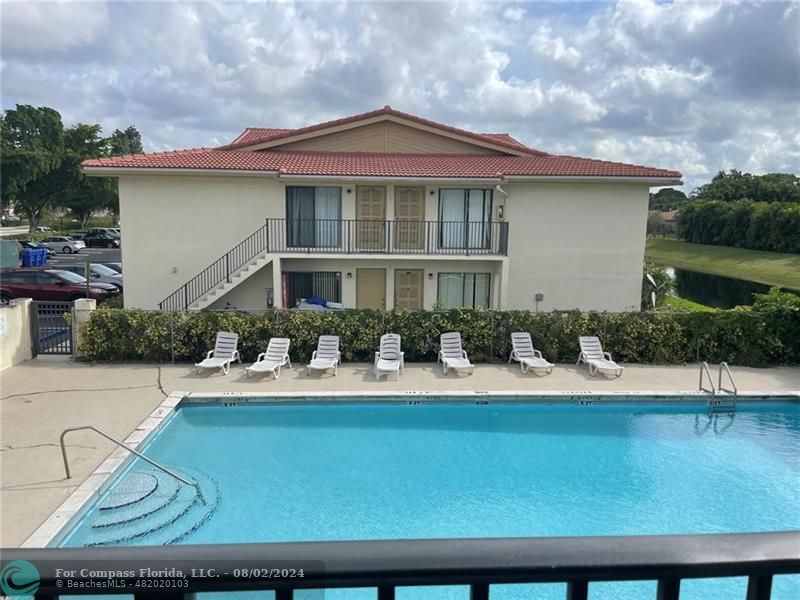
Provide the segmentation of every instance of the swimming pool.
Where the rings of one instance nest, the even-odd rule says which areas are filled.
[[[494,396],[477,402],[397,402],[265,403],[212,402],[181,405],[160,430],[138,449],[197,482],[203,501],[198,503],[195,488],[183,485],[137,459],[133,460],[59,541],[62,546],[466,537],[619,535],[800,530],[800,402],[740,402],[737,413],[711,415],[703,402],[506,402]],[[744,581],[686,581],[681,598],[720,598],[720,592],[744,590]],[[593,585],[592,598],[635,598],[649,583]],[[800,598],[798,578],[776,577],[773,598]],[[465,590],[442,588],[436,598],[466,598]],[[564,597],[558,586],[540,586],[540,597]],[[330,592],[331,597],[358,597],[358,593]],[[503,597],[516,598],[521,591],[509,589]]]

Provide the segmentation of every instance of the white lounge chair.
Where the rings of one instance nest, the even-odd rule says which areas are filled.
[[[204,369],[222,369],[224,374],[228,374],[231,362],[235,360],[241,363],[238,347],[238,334],[231,332],[226,332],[222,331],[217,333],[214,349],[208,352],[206,358],[195,366],[198,374]]]
[[[580,353],[576,365],[584,363],[588,366],[590,375],[594,377],[598,371],[606,375],[611,374],[618,378],[622,375],[624,368],[613,361],[610,353],[603,351],[601,343],[598,337],[594,336],[579,336]]]
[[[512,346],[512,350],[508,362],[517,361],[520,363],[521,370],[524,375],[531,369],[535,371],[544,371],[547,375],[552,372],[554,365],[543,358],[541,351],[534,349],[529,332],[514,332],[511,334]]]
[[[307,365],[306,372],[309,375],[311,370],[321,370],[326,371],[330,369],[334,370],[334,377],[338,372],[338,365],[341,361],[341,353],[339,350],[339,336],[324,335],[319,337],[317,349],[313,352],[311,362]]]
[[[400,373],[404,372],[404,352],[401,351],[401,336],[397,334],[389,333],[381,336],[380,341],[379,351],[375,353],[374,374],[377,380],[381,375],[395,373],[399,379]]]
[[[249,366],[246,370],[248,378],[255,373],[271,373],[273,378],[276,379],[280,376],[280,368],[287,365],[291,368],[291,362],[288,354],[290,343],[290,338],[271,338],[266,351],[258,355],[256,362]]]
[[[443,374],[447,374],[449,368],[460,370],[468,370],[472,375],[474,366],[469,360],[467,354],[462,347],[460,332],[449,332],[440,335],[440,350],[437,358],[437,362],[442,361]]]

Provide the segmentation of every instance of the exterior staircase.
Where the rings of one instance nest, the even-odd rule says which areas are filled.
[[[159,303],[159,309],[176,311],[197,310],[206,308],[273,260],[273,256],[269,253],[270,239],[269,221],[199,273],[181,287]]]
[[[200,310],[208,307],[258,271],[272,262],[274,256],[267,254],[262,254],[256,257],[234,273],[228,278],[210,290],[202,296],[189,304],[188,310]]]

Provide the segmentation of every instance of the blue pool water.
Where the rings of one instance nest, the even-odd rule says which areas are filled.
[[[66,546],[99,545],[460,537],[544,536],[703,533],[800,529],[800,403],[788,403],[740,404],[737,414],[709,416],[704,404],[466,404],[365,404],[186,406],[146,445],[145,454],[198,481],[206,502],[194,502],[193,491],[137,460],[63,541]],[[743,580],[685,581],[681,598],[721,598],[744,591]],[[591,598],[633,599],[655,589],[655,583],[595,584]],[[778,577],[773,598],[800,598],[798,578]],[[493,591],[493,598],[525,598],[519,585]],[[563,586],[541,586],[536,598],[563,597]],[[466,588],[439,589],[435,598],[467,598]],[[369,592],[327,592],[329,598],[371,598]],[[408,589],[400,598],[433,597]]]

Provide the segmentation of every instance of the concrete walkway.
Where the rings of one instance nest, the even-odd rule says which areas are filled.
[[[627,366],[622,379],[590,378],[585,369],[576,369],[574,365],[558,365],[550,377],[522,376],[517,366],[477,365],[473,376],[440,373],[442,369],[430,364],[409,364],[400,380],[374,380],[371,365],[357,364],[341,366],[338,376],[314,374],[306,377],[302,366],[284,370],[279,380],[246,377],[242,367],[236,365],[229,374],[196,375],[190,365],[87,365],[56,357],[44,357],[3,370],[0,376],[0,547],[18,546],[114,449],[111,443],[89,432],[73,433],[68,445],[73,478],[65,481],[58,441],[60,432],[67,427],[92,424],[119,438],[125,438],[171,391],[224,392],[294,392],[457,391],[564,391],[587,392],[622,391],[696,391],[699,366]],[[740,391],[800,391],[800,368],[753,369],[733,368]]]

